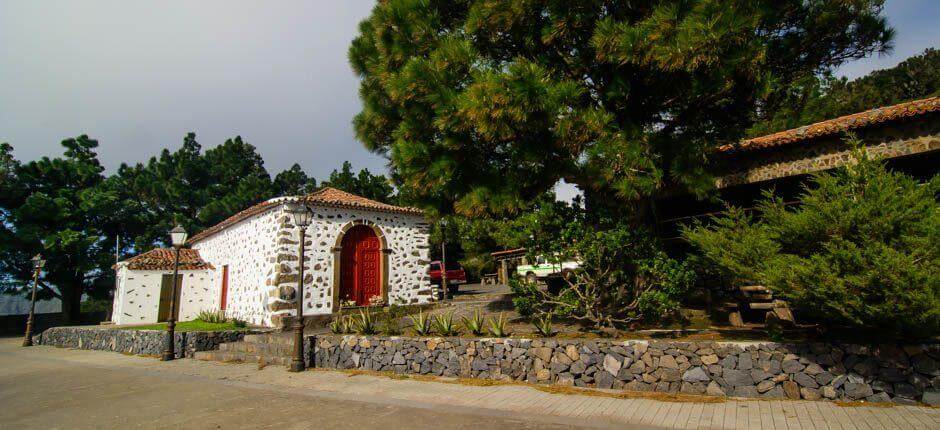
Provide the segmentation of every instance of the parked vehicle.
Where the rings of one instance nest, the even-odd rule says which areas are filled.
[[[532,264],[531,264],[524,258],[521,264],[516,267],[516,273],[525,278],[527,282],[531,283],[552,278],[560,278],[567,275],[570,272],[579,268],[581,264],[577,261],[571,260],[556,262],[551,262],[543,256],[537,256]]]
[[[468,283],[466,273],[460,264],[454,261],[446,261],[446,275],[448,286],[448,290],[449,294],[453,294],[457,292],[460,285]],[[441,285],[442,278],[440,261],[431,261],[428,273],[433,284]]]

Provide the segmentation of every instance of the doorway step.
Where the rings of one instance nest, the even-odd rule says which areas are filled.
[[[257,363],[261,366],[270,365],[288,365],[293,355],[294,342],[292,334],[286,333],[276,333],[272,334],[258,334],[246,335],[242,341],[219,344],[219,350],[195,352],[194,358],[200,360],[233,363]]]

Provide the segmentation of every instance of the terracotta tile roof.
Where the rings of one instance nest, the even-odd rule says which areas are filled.
[[[330,187],[326,187],[301,197],[312,205],[372,210],[415,215],[424,215],[420,209],[409,207],[401,207],[383,203],[372,200]],[[188,241],[189,245],[195,243],[247,218],[264,212],[288,201],[294,200],[299,197],[280,197],[259,203],[237,213],[215,225],[193,236]]]
[[[771,134],[746,140],[733,144],[727,144],[719,147],[718,152],[728,152],[757,150],[808,140],[814,138],[838,134],[844,132],[901,119],[919,116],[940,111],[940,97],[932,97],[874,109],[815,123],[810,125]]]
[[[303,197],[306,202],[317,205],[377,210],[387,212],[420,215],[424,213],[419,209],[411,207],[401,207],[375,201],[340,190],[330,187],[325,187]]]
[[[175,250],[164,248],[157,248],[123,261],[122,263],[127,263],[128,269],[135,270],[173,270],[175,261]],[[180,270],[193,270],[214,269],[212,265],[202,260],[198,251],[199,250],[184,248],[180,250]]]
[[[492,257],[511,256],[522,255],[526,252],[526,248],[518,248],[516,249],[512,249],[494,252],[490,254]]]

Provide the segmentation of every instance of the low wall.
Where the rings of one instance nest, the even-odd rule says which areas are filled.
[[[118,352],[140,355],[158,356],[162,354],[167,337],[166,331],[158,330],[144,330],[110,329],[91,327],[52,327],[33,337],[34,344],[60,347]],[[177,358],[192,357],[196,351],[217,350],[220,343],[238,341],[251,331],[244,331],[197,332],[175,332],[175,353]]]
[[[822,399],[940,403],[940,345],[890,345],[741,343],[706,342],[421,338],[317,335],[314,341],[314,361],[317,367],[340,369],[358,369],[457,377],[467,377],[614,389],[760,398]]]

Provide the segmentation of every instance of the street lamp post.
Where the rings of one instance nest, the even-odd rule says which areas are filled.
[[[180,251],[184,244],[187,238],[187,232],[180,226],[178,225],[170,231],[171,243],[175,250],[173,281],[171,289],[170,301],[169,305],[170,309],[170,314],[167,321],[167,338],[165,348],[161,360],[166,361],[175,359],[175,337],[176,297],[177,286],[180,285],[179,274],[179,269]]]
[[[445,247],[446,241],[446,234],[445,229],[447,224],[446,219],[441,218],[441,240],[442,238],[441,247],[441,284],[443,291],[443,301],[446,302],[448,298],[449,287],[448,282],[447,276],[446,253]]]
[[[34,321],[34,315],[36,298],[38,286],[38,278],[41,270],[44,266],[45,262],[39,253],[31,259],[34,271],[33,276],[33,285],[32,289],[30,310],[27,321],[25,334],[22,346],[27,347],[33,345],[32,338],[32,332]]]
[[[305,363],[303,355],[304,349],[304,341],[303,334],[304,330],[303,307],[304,298],[303,292],[305,257],[305,242],[306,230],[312,221],[312,212],[303,202],[299,202],[292,205],[289,209],[295,224],[299,229],[299,265],[297,287],[295,292],[296,310],[293,327],[294,333],[294,353],[288,370],[292,372],[299,372],[305,370]]]

